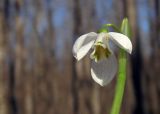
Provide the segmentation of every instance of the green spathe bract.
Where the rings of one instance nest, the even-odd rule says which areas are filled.
[[[130,38],[131,38],[131,29],[127,18],[124,18],[121,25],[121,33],[122,33]]]

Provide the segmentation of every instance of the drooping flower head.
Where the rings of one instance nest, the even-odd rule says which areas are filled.
[[[93,51],[90,55],[91,60],[92,58],[91,65],[91,73],[92,77],[96,82],[102,86],[103,86],[109,83],[113,78],[116,74],[117,70],[117,61],[115,56],[112,50],[109,41],[113,42],[113,43],[126,51],[131,54],[132,50],[132,44],[128,37],[120,33],[113,32],[105,33],[103,32],[98,34],[94,32],[90,32],[81,36],[76,40],[74,45],[73,46],[73,54],[75,58],[79,61],[80,60],[92,49]]]

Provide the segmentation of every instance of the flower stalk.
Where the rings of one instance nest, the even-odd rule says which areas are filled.
[[[119,114],[122,102],[124,91],[126,79],[126,64],[127,66],[126,53],[123,51],[125,50],[120,50],[119,59],[119,69],[117,83],[115,93],[115,97],[113,103],[112,109],[111,110],[111,114]]]
[[[118,27],[117,27],[113,24],[106,24],[103,26],[107,28],[112,27],[115,31],[120,33],[121,32]]]
[[[115,93],[114,99],[112,107],[111,112],[110,114],[118,114],[120,113],[120,109],[122,104],[122,101],[124,93],[126,79],[127,69],[126,71],[127,63],[127,59],[126,52],[122,49],[121,48],[119,55],[119,67],[118,76],[116,88]],[[129,37],[131,36],[130,27],[128,21],[129,20],[125,18],[122,23],[121,28],[121,33]]]

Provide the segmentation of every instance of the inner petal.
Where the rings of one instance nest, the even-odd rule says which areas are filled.
[[[111,50],[110,52],[109,48],[104,48],[103,46],[99,45],[95,45],[94,50],[91,54],[91,59],[94,59],[96,63],[97,62],[101,60],[103,60],[107,58],[111,55]]]
[[[97,62],[101,60],[103,60],[109,57],[112,53],[112,51],[110,49],[109,45],[108,34],[104,33],[100,33],[99,35],[98,33],[98,36],[93,46],[94,51],[91,53],[90,57],[96,61],[94,62]]]

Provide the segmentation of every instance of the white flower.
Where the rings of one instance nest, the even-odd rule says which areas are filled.
[[[92,58],[91,67],[91,73],[92,77],[96,82],[102,86],[106,85],[107,84],[112,80],[115,75],[117,71],[117,62],[116,58],[111,49],[109,43],[109,41],[111,41],[115,44],[129,53],[133,52],[132,51],[132,44],[128,37],[120,33],[113,32],[105,33],[99,33],[99,34],[92,32],[80,36],[77,40],[76,40],[72,50],[73,52],[74,57],[78,60],[80,60],[88,53],[90,49],[93,49],[93,51],[90,56],[91,60]]]

